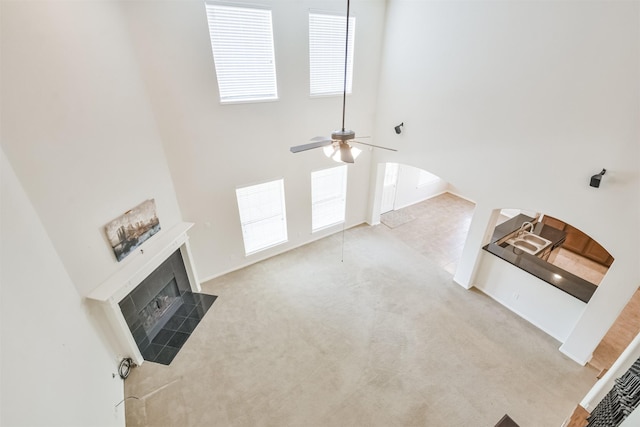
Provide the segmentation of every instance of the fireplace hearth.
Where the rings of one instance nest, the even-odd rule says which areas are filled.
[[[216,296],[191,292],[187,274],[180,251],[178,249],[120,302],[119,306],[139,350],[145,360],[169,365],[194,330],[215,300]]]

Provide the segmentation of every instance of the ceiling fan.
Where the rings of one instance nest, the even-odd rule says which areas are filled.
[[[345,128],[346,93],[347,81],[348,44],[349,24],[350,0],[347,0],[346,28],[345,47],[344,75],[342,113],[342,125],[341,130],[336,130],[331,133],[331,138],[320,136],[312,138],[310,143],[291,147],[289,151],[296,153],[322,147],[325,147],[325,153],[332,159],[346,163],[354,163],[354,154],[351,146],[348,141],[377,148],[385,149],[391,151],[396,151],[398,150],[353,140],[355,137],[355,132]]]

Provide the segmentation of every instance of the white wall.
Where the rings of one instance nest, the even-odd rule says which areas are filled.
[[[82,295],[86,295],[131,258],[118,263],[104,234],[103,225],[147,199],[155,198],[162,229],[168,229],[182,219],[154,117],[150,109],[141,74],[134,57],[117,2],[5,2],[1,4],[1,70],[2,146],[29,196],[73,282]]]
[[[65,426],[124,426],[124,407],[115,405],[123,398],[123,387],[121,378],[111,378],[118,365],[98,338],[91,326],[80,296],[65,269],[36,212],[1,149],[0,152],[0,227],[1,231],[0,306],[1,349],[0,426]]]
[[[182,219],[163,148],[141,76],[124,25],[118,2],[4,2],[0,2],[1,94],[2,121],[0,142],[7,159],[3,159],[2,230],[2,425],[56,425],[73,426],[124,425],[123,406],[114,407],[124,397],[121,379],[110,376],[118,367],[112,349],[105,346],[99,331],[90,326],[100,321],[86,311],[81,298],[137,255],[134,254],[118,264],[102,229],[106,223],[148,198],[155,198],[161,225],[166,231]],[[10,180],[5,202],[5,170],[10,163],[23,189]],[[28,312],[36,312],[32,320],[26,316]]]
[[[378,143],[400,149],[399,153],[375,152],[375,160],[408,163],[432,172],[457,187],[458,191],[477,202],[461,266],[469,285],[474,285],[474,272],[482,265],[481,249],[492,210],[514,206],[562,218],[600,242],[617,259],[567,338],[561,350],[584,363],[640,283],[639,251],[633,236],[640,236],[640,186],[639,169],[640,111],[639,100],[640,4],[636,2],[423,2],[392,0],[388,4],[387,23],[378,102],[376,135]],[[604,168],[608,170],[599,189],[589,187],[589,177]],[[400,139],[393,132],[393,126],[402,121],[406,124]],[[505,285],[505,279],[496,274],[489,279]]]
[[[311,137],[328,134],[341,126],[342,101],[341,96],[310,98],[308,76],[308,9],[345,12],[345,1],[307,0],[303,1],[247,0],[248,4],[266,6],[272,10],[279,100],[275,102],[220,105],[204,5],[202,1],[142,2],[121,2],[123,14],[141,68],[166,151],[184,219],[196,223],[190,237],[198,272],[204,280],[340,230],[340,225],[311,235],[310,171],[336,166],[319,149],[293,155],[288,148],[307,142]],[[354,130],[357,135],[372,135],[385,7],[384,0],[357,0],[352,2],[351,11],[356,18],[353,94],[347,97],[346,127]],[[284,177],[290,242],[245,258],[234,188]],[[347,226],[363,222],[367,215],[370,151],[366,148],[354,165],[350,165],[348,175]]]
[[[420,169],[407,165],[401,164],[399,167],[394,209],[398,209],[415,204],[442,193],[448,189],[447,182],[439,178],[435,179],[427,184],[419,186]]]
[[[564,342],[571,332],[586,307],[585,303],[553,286],[487,252],[482,252],[481,257],[482,259],[475,279],[476,287],[550,335],[560,342]]]

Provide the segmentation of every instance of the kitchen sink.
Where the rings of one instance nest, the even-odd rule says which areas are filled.
[[[548,240],[537,235],[525,232],[525,233],[516,237],[515,236],[506,241],[507,243],[522,251],[533,255],[537,255],[540,253],[550,245],[551,245],[551,241]]]
[[[538,251],[538,247],[524,240],[517,240],[513,242],[513,246],[527,251],[528,252],[534,252]]]
[[[550,242],[549,241],[538,236],[533,234],[527,234],[523,236],[522,237],[522,241],[523,240],[537,246],[544,246],[549,244]]]

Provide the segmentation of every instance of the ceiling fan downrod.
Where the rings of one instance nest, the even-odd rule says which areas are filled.
[[[345,133],[345,123],[346,101],[347,75],[348,55],[349,20],[350,16],[350,0],[347,0],[346,25],[345,50],[344,70],[343,89],[343,101],[342,124],[342,132]],[[354,133],[350,131],[352,134]]]

